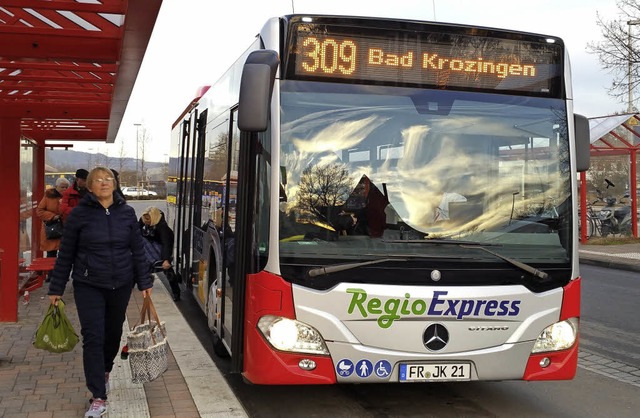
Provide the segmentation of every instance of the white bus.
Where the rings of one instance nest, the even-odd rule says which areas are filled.
[[[176,233],[176,264],[209,321],[216,353],[231,356],[233,369],[254,384],[318,384],[506,380],[560,380],[573,378],[577,367],[580,303],[577,239],[577,172],[589,168],[588,123],[583,116],[574,115],[569,60],[563,41],[557,37],[481,27],[392,19],[312,15],[288,15],[269,20],[246,51],[218,81],[193,100],[172,126],[168,218]]]

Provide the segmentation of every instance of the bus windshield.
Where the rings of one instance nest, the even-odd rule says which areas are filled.
[[[463,245],[422,245],[447,240],[486,245],[492,252],[539,266],[567,266],[570,260],[571,187],[566,105],[561,99],[462,91],[448,91],[398,87],[338,84],[303,81],[282,81],[280,85],[281,121],[280,253],[283,264],[308,261],[315,265],[373,261],[377,258],[404,257],[408,260],[470,258],[477,262],[500,263],[500,259],[488,252],[474,250]]]

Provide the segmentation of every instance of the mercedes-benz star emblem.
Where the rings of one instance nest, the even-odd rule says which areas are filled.
[[[447,344],[449,340],[449,333],[445,326],[438,323],[428,326],[423,335],[423,342],[426,348],[432,351],[439,351],[443,349]]]

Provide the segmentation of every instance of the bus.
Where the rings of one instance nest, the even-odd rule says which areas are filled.
[[[521,380],[569,380],[575,376],[578,356],[581,282],[578,266],[577,207],[577,175],[589,166],[589,132],[586,117],[574,114],[568,53],[559,37],[472,26],[381,18],[294,14],[269,19],[254,40],[217,82],[199,92],[172,125],[168,219],[175,232],[175,265],[207,319],[216,355],[229,357],[231,368],[249,383],[266,385]],[[205,190],[218,186],[215,200]]]

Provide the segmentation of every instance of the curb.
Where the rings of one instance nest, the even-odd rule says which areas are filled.
[[[223,417],[246,418],[247,413],[221,373],[208,354],[175,304],[171,300],[169,292],[160,279],[156,278],[154,282],[154,304],[157,310],[159,317],[164,319],[169,347],[184,378],[201,418]]]
[[[640,265],[631,264],[614,260],[603,260],[591,258],[585,258],[579,257],[579,263],[580,263],[602,267],[621,270],[631,271],[636,272],[640,272]]]

